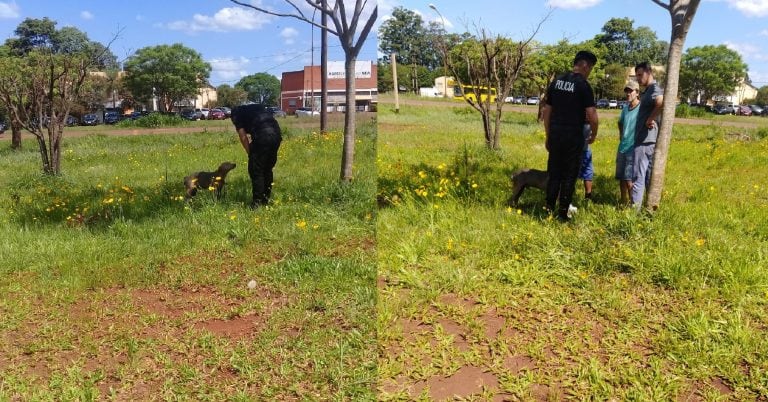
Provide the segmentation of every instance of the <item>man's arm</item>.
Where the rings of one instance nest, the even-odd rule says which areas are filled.
[[[591,130],[591,134],[587,141],[591,145],[595,140],[597,136],[599,123],[598,118],[597,112],[595,107],[587,107],[586,112],[587,121],[589,122]]]
[[[621,139],[623,132],[623,119],[624,113],[623,110],[619,117],[617,125],[618,125],[619,140],[621,140]]]
[[[249,152],[249,141],[248,136],[244,128],[238,128],[237,131],[239,138],[240,141],[247,155]]]
[[[549,152],[549,141],[550,125],[551,107],[549,104],[545,104],[541,111],[541,118],[544,124],[545,132],[545,147]]]
[[[654,107],[650,115],[646,121],[646,127],[650,129],[656,125],[656,119],[662,111],[663,105],[663,95],[657,95],[654,100]]]

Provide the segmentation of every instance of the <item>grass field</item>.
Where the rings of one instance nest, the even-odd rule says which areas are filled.
[[[65,137],[61,177],[43,177],[35,142],[26,139],[21,153],[0,147],[0,348],[0,400],[311,400],[316,399],[375,400],[376,351],[375,344],[375,159],[376,123],[368,116],[359,117],[355,181],[347,186],[338,183],[342,137],[338,128],[326,135],[313,134],[306,121],[281,119],[285,134],[276,171],[272,205],[256,210],[247,209],[250,193],[246,157],[229,122],[200,122],[198,132],[144,136],[109,136],[115,128],[100,126],[72,138]],[[206,190],[190,203],[183,202],[183,176],[198,170],[213,170],[227,159],[239,165],[229,175],[225,195],[219,202]]]
[[[570,225],[551,220],[543,213],[544,195],[538,190],[527,190],[517,208],[506,206],[511,190],[509,175],[519,167],[545,168],[544,132],[532,114],[505,113],[501,152],[484,150],[479,116],[462,105],[453,108],[402,105],[397,115],[389,103],[379,107],[377,252],[379,276],[378,329],[379,342],[378,387],[380,400],[440,400],[457,397],[463,400],[764,400],[768,398],[768,228],[765,214],[768,201],[765,178],[768,174],[768,142],[765,130],[713,126],[675,126],[661,210],[653,218],[616,207],[618,187],[613,175],[617,137],[615,117],[602,119],[600,137],[593,146],[596,202],[584,204],[581,183],[576,184],[578,213]]]

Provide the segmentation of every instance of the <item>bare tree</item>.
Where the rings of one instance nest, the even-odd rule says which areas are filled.
[[[662,119],[654,156],[652,176],[646,203],[648,208],[653,211],[658,210],[663,190],[666,165],[675,117],[675,110],[679,84],[679,73],[684,43],[698,7],[701,0],[671,0],[667,3],[659,0],[650,0],[669,12],[671,19],[671,37],[668,55],[667,76],[664,94]]]
[[[331,1],[305,0],[301,2],[297,0],[283,0],[291,9],[285,12],[270,10],[257,5],[236,0],[230,0],[234,3],[263,13],[280,17],[294,18],[326,30],[331,34],[338,37],[342,48],[345,54],[346,111],[345,115],[344,138],[340,178],[342,182],[350,182],[353,177],[353,168],[356,128],[355,113],[356,95],[355,80],[355,63],[362,47],[376,20],[378,8],[374,0],[372,7],[368,7],[368,0],[355,0],[351,11],[346,4],[352,1],[337,0]],[[310,10],[316,10],[320,12],[330,20],[332,26],[324,26],[313,21],[310,12],[306,12],[298,5],[302,5]]]
[[[465,96],[465,101],[481,115],[486,146],[490,149],[499,149],[502,111],[505,97],[509,95],[530,53],[532,41],[546,19],[546,17],[539,22],[529,37],[519,42],[497,35],[493,37],[484,28],[479,28],[477,38],[469,39],[450,50],[443,37],[438,43],[448,68],[460,87],[467,83],[475,92],[474,98]],[[497,89],[497,95],[494,101],[491,96],[493,89]]]

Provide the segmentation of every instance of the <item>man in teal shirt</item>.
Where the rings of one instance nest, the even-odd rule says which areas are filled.
[[[639,84],[635,81],[631,81],[623,88],[627,98],[627,104],[622,110],[618,121],[619,137],[619,142],[616,160],[616,170],[615,177],[619,182],[621,198],[620,199],[620,205],[624,206],[629,203],[629,197],[633,186],[634,156],[636,126],[640,102],[639,97]]]

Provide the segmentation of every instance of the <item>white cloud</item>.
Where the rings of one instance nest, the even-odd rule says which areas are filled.
[[[227,7],[219,10],[212,16],[197,14],[194,15],[191,21],[176,21],[166,24],[167,29],[185,31],[189,33],[194,33],[202,31],[214,31],[219,32],[256,30],[269,23],[271,19],[267,15],[251,9],[236,7]]]
[[[0,2],[0,19],[8,18],[9,19],[16,18],[20,17],[19,8],[15,3]]]
[[[246,68],[250,63],[250,60],[242,56],[238,58],[226,58],[212,59],[208,61],[211,65],[212,69],[212,75],[219,77],[221,81],[233,81],[248,75]]]
[[[768,36],[768,29],[766,29],[762,30],[759,34],[759,35],[764,36]]]
[[[82,11],[81,11],[80,15],[82,19],[89,20],[93,19],[94,17],[94,15],[90,12],[86,10]]]
[[[547,4],[549,7],[565,9],[584,9],[588,8],[593,7],[599,4],[603,0],[548,0]]]
[[[285,44],[290,45],[295,43],[295,40],[299,33],[297,30],[291,27],[287,27],[281,31],[280,35],[284,40]]]
[[[135,16],[136,21],[143,21],[145,20],[145,16],[144,15],[138,14],[137,16],[136,14],[136,18]]]
[[[768,54],[763,54],[762,49],[755,45],[747,43],[738,43],[727,41],[723,42],[728,48],[737,52],[746,60],[764,61],[768,61]]]
[[[768,0],[727,0],[731,7],[735,8],[740,11],[746,16],[751,17],[763,17],[768,16]]]

